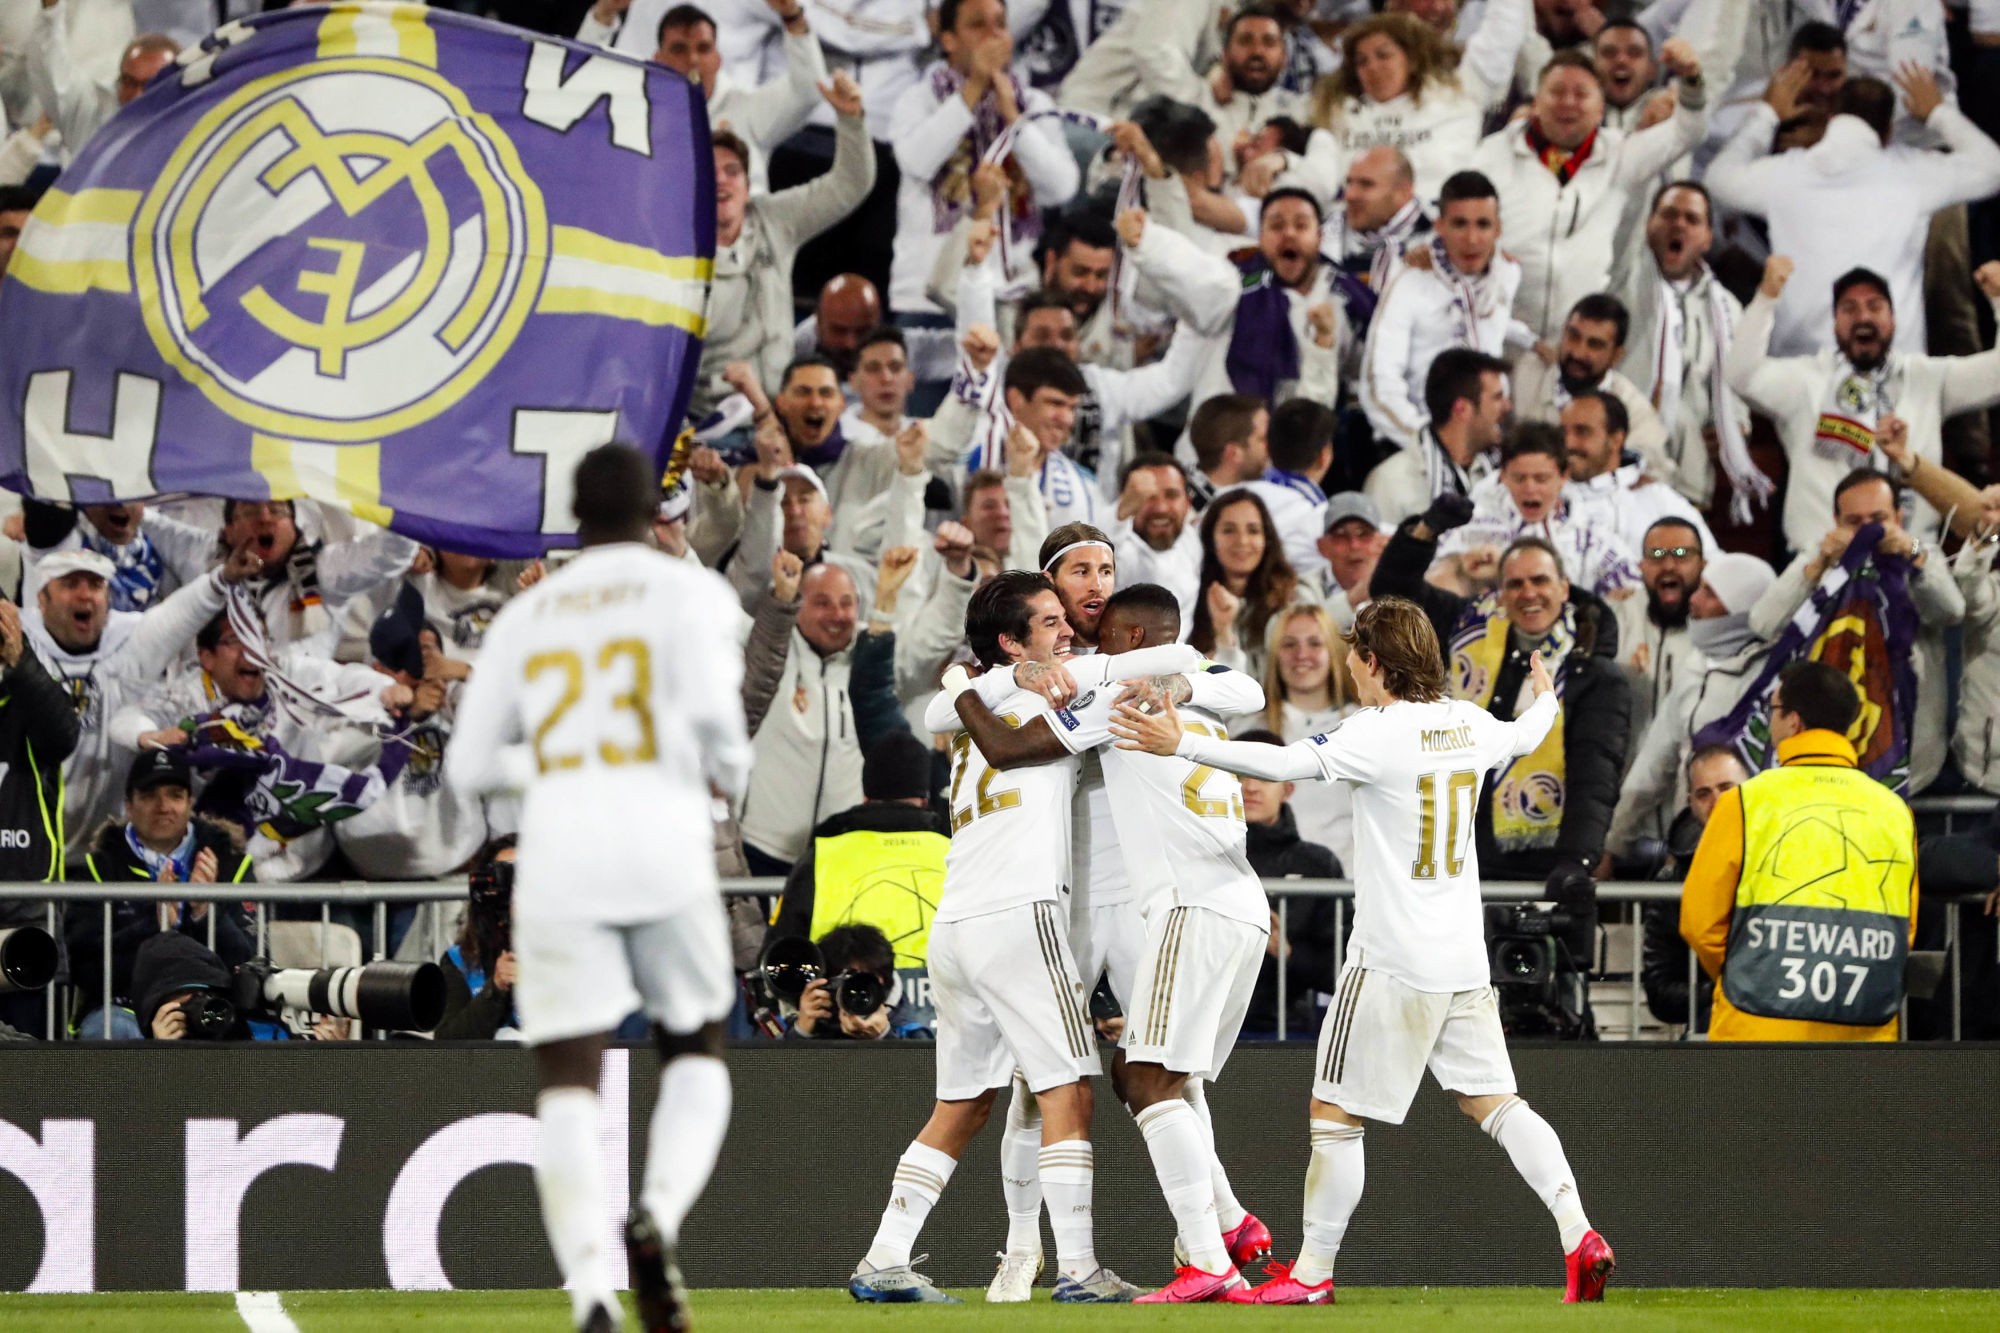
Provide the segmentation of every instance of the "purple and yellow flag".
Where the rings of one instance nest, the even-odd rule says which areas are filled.
[[[660,66],[424,6],[345,3],[275,12],[226,25],[168,69],[92,138],[36,209],[0,287],[0,313],[9,334],[0,373],[0,485],[50,500],[84,503],[192,492],[250,499],[309,497],[449,549],[502,557],[532,555],[572,533],[571,473],[584,451],[615,439],[640,445],[664,467],[699,359],[714,245],[713,157],[701,90]]]

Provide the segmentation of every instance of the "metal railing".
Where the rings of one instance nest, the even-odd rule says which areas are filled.
[[[0,883],[0,899],[43,901],[48,931],[60,938],[57,903],[96,903],[103,913],[101,1004],[105,1034],[109,1034],[113,994],[112,921],[115,902],[215,901],[254,904],[257,952],[266,952],[269,906],[281,904],[319,905],[323,965],[334,906],[372,907],[371,958],[380,959],[388,954],[388,914],[390,906],[465,901],[465,889],[454,881],[214,885],[214,899],[199,898],[192,890],[209,888],[190,884]],[[1627,1039],[1636,1039],[1642,1025],[1643,904],[1679,901],[1681,884],[1661,881],[1605,881],[1596,886],[1600,905],[1619,905],[1630,933]],[[1266,882],[1266,891],[1279,917],[1279,936],[1289,941],[1290,902],[1295,899],[1335,899],[1334,973],[1336,977],[1346,952],[1349,904],[1355,895],[1351,880],[1287,879]],[[1962,1035],[1958,911],[1946,916],[1946,944],[1952,1040]],[[1484,902],[1528,902],[1545,900],[1546,886],[1537,882],[1499,882],[1483,885]],[[780,876],[724,880],[721,889],[726,897],[775,897],[786,883]],[[1276,1039],[1290,1040],[1289,967],[1276,966]],[[1688,961],[1690,1024],[1694,1020],[1703,979],[1691,949]],[[66,1029],[57,1023],[57,987],[49,987],[47,1009],[51,1036]],[[443,951],[434,935],[425,957],[434,961]],[[214,947],[216,914],[208,913],[208,945]],[[1959,906],[1983,901],[1973,893],[1949,900]],[[1989,814],[1992,802],[1984,802],[1975,812]]]

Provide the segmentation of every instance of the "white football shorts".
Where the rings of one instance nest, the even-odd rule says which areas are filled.
[[[930,927],[928,963],[936,1014],[937,1098],[946,1101],[968,1100],[1010,1083],[1017,1066],[1031,1090],[1038,1093],[1102,1072],[1095,1036],[1087,1015],[1088,994],[1078,976],[1061,911],[1054,902],[1036,902]]]
[[[1342,971],[1334,1002],[1323,1022],[1316,1058],[1313,1097],[1359,1117],[1401,1124],[1428,1068],[1444,1090],[1474,1096],[1516,1093],[1517,1089],[1492,987],[1453,993],[1419,991],[1382,971],[1349,965]]]
[[[513,944],[518,966],[515,1000],[523,1038],[533,1046],[614,1030],[626,1016],[639,1009],[668,1032],[685,1035],[726,1017],[738,998],[727,919],[720,898],[704,895],[669,917],[625,924],[515,915]]]
[[[1171,1071],[1211,1080],[1216,1079],[1234,1046],[1250,1004],[1268,944],[1268,930],[1199,906],[1168,906],[1163,902],[1148,918],[1132,995],[1122,997],[1127,1021],[1120,1043],[1127,1061],[1157,1064]]]
[[[1129,1010],[1130,996],[1136,982],[1146,927],[1137,902],[1131,899],[1106,905],[1089,904],[1081,911],[1071,912],[1071,943],[1087,993],[1094,992],[1100,975],[1108,979],[1112,993],[1123,1009]]]

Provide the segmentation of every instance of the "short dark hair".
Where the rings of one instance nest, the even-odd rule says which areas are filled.
[[[1796,714],[1805,728],[1825,730],[1844,736],[1860,713],[1862,701],[1848,674],[1824,662],[1807,660],[1790,663],[1781,670],[1773,706]]]
[[[1448,177],[1440,189],[1438,201],[1440,215],[1447,204],[1463,200],[1498,199],[1498,191],[1491,179],[1481,172],[1474,170],[1461,170]]]
[[[195,642],[198,651],[213,651],[218,647],[221,634],[228,624],[228,612],[219,612],[202,625],[197,633]]]
[[[1146,469],[1169,468],[1177,472],[1185,483],[1187,479],[1186,467],[1172,454],[1156,449],[1140,450],[1120,468],[1118,479],[1121,491],[1134,472]]]
[[[706,11],[693,4],[681,3],[673,6],[664,13],[656,29],[656,46],[664,44],[664,34],[670,28],[692,27],[696,24],[707,24],[713,33],[718,31],[714,20]]]
[[[1058,552],[1067,547],[1086,542],[1100,544],[1111,550],[1113,545],[1108,535],[1098,528],[1086,523],[1072,522],[1052,530],[1044,540],[1038,552],[1038,562],[1043,572],[1049,572],[1049,567]]]
[[[1250,435],[1256,412],[1268,410],[1264,401],[1255,395],[1241,394],[1218,394],[1202,402],[1191,415],[1187,429],[1198,466],[1207,472],[1219,465],[1224,447],[1231,442],[1246,443]]]
[[[964,0],[940,0],[937,9],[937,29],[939,33],[955,32],[956,20]]]
[[[1669,191],[1677,189],[1686,190],[1697,194],[1703,199],[1707,220],[1712,227],[1714,220],[1714,209],[1712,197],[1704,183],[1689,179],[1679,179],[1666,182],[1655,191],[1648,209],[1648,215],[1657,210],[1665,194]]]
[[[595,447],[580,460],[575,471],[573,509],[581,533],[615,534],[647,530],[659,505],[659,479],[656,468],[646,456],[630,444],[615,442]]]
[[[0,212],[32,212],[42,197],[42,191],[22,185],[0,186]]]
[[[1172,642],[1179,636],[1181,627],[1181,609],[1179,601],[1173,592],[1159,584],[1138,583],[1120,589],[1107,599],[1102,615],[1107,622],[1115,611],[1141,620],[1165,642]]]
[[[966,615],[967,636],[970,647],[981,663],[989,667],[1005,665],[1009,660],[999,641],[1003,635],[1025,643],[1030,631],[1029,601],[1039,592],[1055,592],[1055,586],[1048,576],[1037,571],[1005,570],[979,586],[969,600]]]
[[[1839,52],[1845,54],[1848,48],[1844,33],[1839,27],[1829,23],[1815,20],[1801,25],[1791,36],[1788,48],[1788,58],[1794,58],[1806,52],[1821,53]]]
[[[841,378],[840,372],[831,359],[823,354],[815,352],[799,355],[786,365],[777,387],[780,393],[787,388],[795,374],[803,370],[818,367],[827,369],[837,384]]]
[[[1689,772],[1694,765],[1705,760],[1721,757],[1726,757],[1734,761],[1747,772],[1749,768],[1742,755],[1733,745],[1721,742],[1713,742],[1696,747],[1689,756],[1685,766]]]
[[[1623,301],[1608,292],[1599,292],[1586,295],[1575,302],[1569,312],[1569,316],[1595,322],[1607,322],[1613,324],[1616,343],[1621,346],[1627,341],[1630,329],[1630,313]]]
[[[1605,415],[1605,427],[1607,435],[1629,434],[1630,418],[1628,410],[1618,397],[1597,387],[1590,387],[1575,391],[1570,395],[1571,402],[1596,401]]]
[[[1507,564],[1514,556],[1525,551],[1536,551],[1547,554],[1555,566],[1558,576],[1567,581],[1568,576],[1560,553],[1550,540],[1538,535],[1527,534],[1517,537],[1504,548],[1496,565],[1496,571],[1504,571]]]
[[[850,922],[827,931],[816,943],[829,971],[840,972],[856,969],[886,978],[893,974],[895,967],[895,949],[879,926],[865,922]]]
[[[1394,595],[1375,598],[1361,609],[1345,641],[1364,661],[1372,661],[1389,693],[1399,700],[1430,703],[1445,697],[1446,679],[1444,658],[1434,627],[1427,613],[1416,603]]]
[[[1650,31],[1632,17],[1625,16],[1610,19],[1599,30],[1597,36],[1601,36],[1606,32],[1621,29],[1626,29],[1638,32],[1645,38],[1649,52],[1655,47]],[[1593,49],[1595,48],[1596,36],[1591,39]]]
[[[1869,466],[1861,466],[1850,470],[1836,486],[1833,496],[1833,512],[1838,514],[1841,497],[1852,489],[1875,482],[1888,486],[1893,504],[1900,499],[1900,489],[1895,478],[1885,471]]]
[[[1652,533],[1662,527],[1669,526],[1684,528],[1695,535],[1698,545],[1701,539],[1701,531],[1690,518],[1674,515],[1667,515],[1656,519],[1643,531],[1641,545],[1641,553],[1643,556],[1645,546],[1650,544]]]
[[[728,128],[714,130],[711,135],[713,147],[730,153],[738,159],[746,173],[750,170],[750,151],[746,143]]]
[[[1884,80],[1857,74],[1846,79],[1837,95],[1834,113],[1852,115],[1868,124],[1882,141],[1888,140],[1896,109],[1896,94]]]
[[[970,474],[963,485],[961,492],[962,506],[969,506],[973,496],[985,490],[995,488],[1004,488],[1008,479],[1004,473],[994,469],[987,468],[977,470]]]
[[[1035,347],[1022,350],[1010,358],[1004,376],[1004,389],[1017,391],[1030,400],[1042,389],[1054,389],[1074,397],[1080,397],[1088,392],[1088,386],[1076,364],[1066,353],[1055,347]]]
[[[1275,23],[1283,34],[1291,25],[1289,19],[1272,5],[1264,3],[1254,3],[1243,6],[1231,15],[1224,32],[1225,44],[1231,39],[1238,25],[1247,20],[1259,19]]]
[[[1564,68],[1573,68],[1588,74],[1601,90],[1603,86],[1603,79],[1592,56],[1583,50],[1571,48],[1558,51],[1548,60],[1536,77],[1536,90],[1555,71]]]
[[[1302,473],[1318,464],[1321,453],[1333,442],[1338,420],[1330,407],[1312,399],[1293,397],[1271,411],[1268,429],[1268,447],[1272,465],[1284,471]]]
[[[1062,256],[1073,242],[1098,249],[1115,249],[1119,243],[1113,221],[1101,209],[1080,203],[1073,203],[1050,217],[1034,253],[1038,261],[1048,254]]]
[[[1018,304],[1015,325],[1017,331],[1024,326],[1029,315],[1040,310],[1055,310],[1069,313],[1074,320],[1074,310],[1068,298],[1047,288],[1038,288],[1027,293]]]
[[[1481,398],[1483,377],[1490,373],[1505,376],[1508,372],[1507,363],[1498,357],[1471,348],[1451,347],[1439,353],[1428,369],[1424,394],[1425,406],[1434,427],[1449,420],[1454,406],[1460,400],[1471,402],[1476,407]]]
[[[223,501],[223,523],[225,527],[233,521],[236,505],[246,503],[266,503],[286,505],[289,512],[296,521],[296,502],[291,499],[273,499],[268,501],[240,500],[230,498]]]
[[[1263,128],[1278,131],[1278,148],[1286,152],[1302,155],[1308,150],[1313,129],[1288,116],[1274,116],[1266,121]]]
[[[1185,174],[1202,174],[1207,168],[1208,142],[1217,130],[1214,120],[1200,108],[1157,94],[1142,100],[1131,109],[1128,117],[1139,126],[1168,169]]]
[[[1887,279],[1875,271],[1862,266],[1858,266],[1845,272],[1835,279],[1832,289],[1832,301],[1836,307],[1850,289],[1859,286],[1874,286],[1890,304],[1892,311],[1894,307],[1893,291]]]
[[[1523,421],[1515,424],[1509,432],[1501,447],[1500,462],[1502,469],[1517,458],[1533,455],[1544,455],[1554,460],[1559,470],[1567,467],[1568,456],[1561,428],[1550,423],[1538,421]]]
[[[862,792],[865,800],[884,801],[917,798],[928,799],[933,793],[931,749],[907,730],[898,730],[888,734],[869,747],[864,756],[861,777]]]
[[[1262,201],[1259,212],[1260,220],[1272,205],[1284,199],[1296,199],[1304,201],[1311,207],[1316,219],[1324,224],[1324,211],[1318,198],[1311,191],[1295,186],[1284,186],[1269,191]]]
[[[901,327],[890,324],[878,324],[863,335],[856,345],[856,357],[871,347],[882,344],[892,344],[904,351],[907,357],[908,349],[907,339]]]

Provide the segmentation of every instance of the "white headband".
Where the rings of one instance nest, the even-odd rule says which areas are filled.
[[[1057,567],[1065,555],[1073,551],[1084,547],[1101,546],[1109,552],[1114,550],[1109,543],[1095,539],[1085,539],[1066,545],[1053,554],[1044,565],[1045,573]]]

